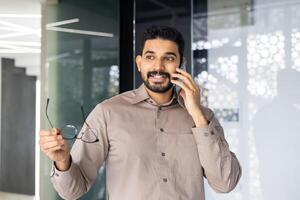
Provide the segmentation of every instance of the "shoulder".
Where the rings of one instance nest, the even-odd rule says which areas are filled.
[[[131,105],[134,99],[136,94],[136,90],[131,90],[114,96],[101,102],[100,104],[99,102],[95,108],[96,109],[110,110],[111,109],[122,106],[126,106]]]

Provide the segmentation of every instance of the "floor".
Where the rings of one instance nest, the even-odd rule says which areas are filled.
[[[0,200],[33,200],[35,199],[34,196],[25,195],[17,194],[2,192],[0,190]]]

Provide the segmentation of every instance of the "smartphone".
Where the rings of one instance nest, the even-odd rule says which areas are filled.
[[[179,68],[180,68],[186,71],[186,60],[183,56],[182,62]],[[179,86],[175,84],[175,92],[177,93],[177,97],[178,96],[182,88]]]

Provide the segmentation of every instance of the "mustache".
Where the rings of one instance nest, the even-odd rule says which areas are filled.
[[[147,73],[147,78],[152,77],[150,76],[160,75],[164,77],[170,78],[170,74],[168,72],[158,71],[151,71]]]

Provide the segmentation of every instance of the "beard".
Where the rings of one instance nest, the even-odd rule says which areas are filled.
[[[147,73],[146,77],[142,76],[143,81],[146,87],[153,92],[158,93],[164,93],[171,89],[173,86],[173,85],[170,80],[170,74],[166,72],[151,71]],[[156,76],[154,75],[159,75],[163,77],[168,79],[168,81],[166,85],[163,84],[165,83],[157,83],[151,84],[149,81],[149,77]]]

